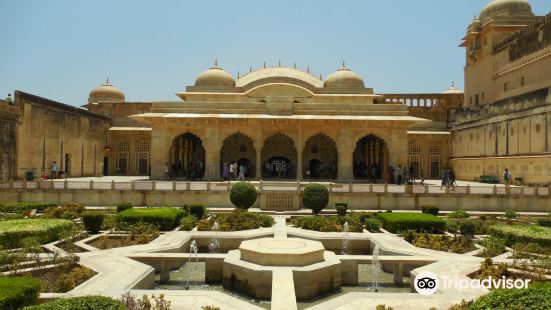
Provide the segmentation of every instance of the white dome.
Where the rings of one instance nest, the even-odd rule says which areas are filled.
[[[233,77],[229,73],[225,71],[221,68],[220,69],[215,62],[215,66],[203,72],[197,77],[195,82],[195,86],[216,86],[235,87],[235,81]]]
[[[480,20],[482,20],[499,16],[533,16],[532,9],[530,3],[526,0],[493,0],[482,9],[480,13]]]
[[[324,87],[327,88],[337,87],[342,88],[344,87],[349,88],[365,88],[364,81],[360,75],[343,66],[335,72],[329,75],[324,82]]]
[[[123,92],[112,85],[107,81],[106,83],[99,86],[95,88],[89,93],[89,97],[88,101],[89,103],[94,102],[118,102],[125,101],[125,96]]]

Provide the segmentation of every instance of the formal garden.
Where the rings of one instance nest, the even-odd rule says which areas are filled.
[[[80,260],[88,254],[97,251],[114,251],[146,246],[171,236],[184,236],[188,242],[180,247],[181,253],[189,253],[191,262],[194,240],[221,238],[256,231],[261,236],[274,237],[279,229],[286,229],[289,236],[296,238],[301,234],[313,240],[319,236],[327,249],[338,248],[339,259],[346,259],[347,243],[367,247],[361,254],[370,254],[370,265],[375,245],[379,254],[379,241],[389,237],[402,247],[441,260],[464,255],[470,259],[478,259],[479,268],[466,276],[473,279],[496,278],[531,279],[531,285],[525,289],[493,289],[487,294],[475,299],[459,303],[449,309],[551,309],[551,216],[524,216],[511,209],[499,214],[471,214],[462,210],[442,213],[437,206],[425,206],[418,212],[348,210],[347,202],[338,202],[329,207],[329,193],[326,186],[317,184],[307,185],[302,195],[302,205],[311,211],[311,215],[303,211],[285,216],[282,223],[274,213],[249,211],[258,199],[257,189],[249,183],[239,182],[233,185],[229,198],[236,208],[222,210],[199,204],[137,206],[123,202],[113,207],[90,207],[73,203],[37,202],[0,204],[0,309],[126,309],[173,309],[170,298],[162,293],[135,294],[131,292],[118,296],[89,296],[62,298],[44,302],[42,295],[50,293],[65,293],[102,274]],[[218,305],[203,304],[203,309],[219,309]],[[385,255],[385,244],[381,243],[380,259]],[[223,253],[238,249],[238,244],[230,247]],[[254,235],[247,235],[242,240],[255,239]],[[337,240],[337,246],[328,245],[331,240]],[[377,309],[393,309],[381,304]],[[192,243],[189,234],[197,234]],[[158,275],[161,267],[153,265]],[[384,257],[381,266],[385,270]]]

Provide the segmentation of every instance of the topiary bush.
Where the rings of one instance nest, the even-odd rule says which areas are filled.
[[[449,218],[469,218],[470,216],[467,212],[461,209],[459,209],[454,211],[453,211],[450,213],[448,215]]]
[[[422,213],[431,214],[437,216],[438,216],[439,212],[439,207],[431,206],[422,206]]]
[[[43,216],[45,218],[70,219],[75,219],[80,217],[85,208],[83,204],[77,203],[65,203],[60,206],[56,206],[47,208]]]
[[[40,291],[41,283],[39,279],[28,277],[0,277],[0,309],[9,310],[19,309],[24,306],[29,305],[34,303],[38,297]]]
[[[517,214],[516,210],[512,209],[508,209],[505,213],[505,217],[509,219],[515,219],[517,218]]]
[[[247,210],[254,204],[257,198],[257,192],[255,187],[251,184],[244,181],[235,183],[231,188],[230,195],[230,200],[235,207],[240,209]]]
[[[133,208],[133,204],[129,202],[121,202],[116,206],[117,212],[118,213],[122,212],[129,209]]]
[[[347,203],[345,202],[338,202],[334,204],[338,215],[341,216],[345,216],[347,213]]]
[[[444,232],[447,223],[442,219],[436,216],[430,214],[416,213],[379,213],[378,218],[382,221],[384,229],[394,233],[398,233],[409,230],[432,232]]]
[[[128,209],[117,214],[117,221],[129,224],[134,224],[141,222],[156,225],[162,230],[170,230],[178,226],[184,213],[181,209],[173,208],[131,208],[133,209]]]
[[[236,231],[254,229],[262,227],[270,227],[274,224],[274,220],[271,216],[257,213],[247,212],[241,209],[236,209],[228,213],[220,213],[214,214],[208,219],[199,220],[197,223],[197,230],[202,231],[211,231],[215,222],[218,222],[220,231]]]
[[[465,237],[471,238],[474,237],[476,231],[476,227],[473,221],[463,221],[459,223],[459,230],[461,235]]]
[[[525,289],[496,289],[489,293],[478,298],[475,302],[468,306],[469,310],[505,309],[551,309],[551,287],[551,283],[542,283],[540,284],[534,284]]]
[[[196,219],[203,219],[207,214],[207,209],[204,205],[200,204],[191,204],[189,205],[184,205],[183,208],[186,214],[195,216]]]
[[[99,232],[102,226],[104,219],[105,216],[103,212],[91,211],[89,212],[85,212],[81,215],[83,223],[87,231],[88,231],[95,234]]]
[[[180,226],[181,224],[180,230],[185,231],[189,231],[193,229],[197,224],[197,218],[193,215],[187,215],[189,216],[184,216],[180,221]]]
[[[85,296],[83,297],[61,298],[50,302],[25,308],[25,310],[94,310],[98,309],[105,310],[127,310],[120,301],[113,299],[109,297],[99,296]]]
[[[302,203],[306,208],[311,209],[314,215],[318,215],[327,205],[329,200],[329,195],[327,187],[323,185],[319,184],[308,184],[304,189],[302,196]]]
[[[17,219],[19,220],[0,221],[0,246],[7,248],[15,248],[20,246],[20,241],[29,237],[35,238],[40,244],[45,244],[59,239],[61,234],[71,230],[74,225],[73,221],[60,219]]]

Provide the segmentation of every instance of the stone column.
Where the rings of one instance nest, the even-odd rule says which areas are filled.
[[[205,148],[205,174],[204,179],[209,180],[216,180],[220,179],[220,149],[223,143],[220,141],[220,137],[218,128],[209,128],[205,130],[205,134],[202,138],[203,144]],[[205,138],[208,137],[208,139]]]
[[[338,154],[338,181],[347,181],[352,180],[353,176],[353,156],[355,141],[352,142],[353,136],[348,129],[341,129],[338,136],[336,143]]]
[[[164,179],[164,170],[165,164],[168,160],[167,156],[167,152],[170,148],[171,135],[170,131],[166,128],[158,127],[154,125],[151,132],[151,150],[155,150],[150,153],[151,178],[156,179]]]
[[[296,144],[297,153],[296,174],[296,179],[299,180],[303,180],[303,152],[304,146],[302,128],[302,123],[299,124],[299,129]]]
[[[390,134],[390,138],[388,142],[389,156],[389,165],[395,167],[399,165],[407,165],[408,144],[407,133],[407,128],[399,128],[394,130]]]
[[[261,130],[258,130],[253,144],[255,149],[256,155],[256,174],[255,178],[259,180],[262,178],[262,173],[264,165],[261,154],[262,154],[263,140],[263,135]]]

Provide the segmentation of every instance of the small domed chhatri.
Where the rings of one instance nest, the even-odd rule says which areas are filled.
[[[217,61],[216,60],[214,66],[203,72],[198,76],[195,82],[195,86],[213,86],[234,87],[235,85],[235,81],[231,74],[228,73],[218,66]]]
[[[526,0],[493,0],[482,9],[480,13],[480,21],[489,18],[493,18],[499,16],[515,16],[524,15],[533,16],[532,9],[530,3]]]
[[[335,87],[340,88],[365,88],[364,82],[361,76],[347,68],[343,62],[343,66],[335,72],[329,75],[324,82],[324,88],[333,88]]]
[[[459,89],[456,87],[455,86],[454,82],[452,82],[451,86],[443,92],[441,93],[444,94],[460,94],[464,93],[464,91]]]
[[[89,97],[88,101],[89,103],[100,102],[125,102],[125,96],[123,92],[109,83],[109,80],[107,79],[106,83],[96,87],[89,93]]]

